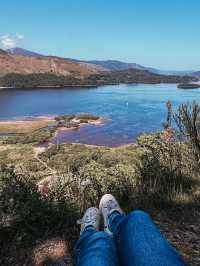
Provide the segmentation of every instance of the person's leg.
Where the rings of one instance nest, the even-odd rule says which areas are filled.
[[[150,266],[181,266],[185,265],[181,257],[176,251],[163,236],[158,229],[154,224],[149,216],[145,212],[141,211],[133,211],[127,216],[122,212],[115,198],[110,195],[110,196],[106,196],[104,204],[101,204],[106,206],[106,201],[110,197],[111,201],[116,201],[114,204],[110,204],[115,208],[110,208],[109,213],[106,214],[108,222],[108,228],[112,233],[118,247],[120,260],[123,266],[131,266],[135,265]]]
[[[97,222],[91,223],[91,220],[99,220],[99,217],[95,218],[96,215],[99,216],[96,208],[91,208],[86,211],[86,213],[83,218],[80,238],[76,244],[74,249],[75,261],[75,265],[78,266],[118,266],[119,262],[116,245],[111,237],[107,233],[98,231],[99,221]],[[85,216],[89,210],[89,218]],[[96,214],[95,213],[94,209],[96,209]]]
[[[151,219],[148,214],[142,211],[132,211],[129,215],[125,216],[116,212],[112,213],[109,218],[109,228],[113,233],[116,241],[119,247],[120,258],[124,265],[128,266],[131,265],[166,266],[180,266],[185,265],[181,257],[160,232]]]

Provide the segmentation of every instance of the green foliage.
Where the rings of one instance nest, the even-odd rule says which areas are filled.
[[[190,103],[186,104],[182,104],[174,115],[174,119],[182,136],[189,140],[193,147],[193,150],[199,161],[200,157],[200,110],[200,106],[194,101],[191,105]]]
[[[4,144],[18,144],[16,143],[25,144],[32,144],[30,143],[37,144],[42,143],[44,142],[53,136],[53,134],[55,131],[55,129],[51,128],[53,129],[45,128],[41,128],[43,129],[36,130],[30,133],[18,134],[17,134],[13,136],[9,136],[5,138],[4,139]]]
[[[108,72],[104,72],[97,74],[93,74],[84,78],[80,78],[77,73],[72,73],[67,76],[60,75],[58,76],[54,74],[50,73],[21,74],[11,73],[4,76],[0,79],[0,86],[11,87],[23,87],[27,88],[44,87],[51,87],[56,86],[60,87],[71,86],[93,86],[111,84],[118,84],[122,83],[126,84],[133,83],[182,83],[186,83],[190,81],[196,81],[198,78],[187,76],[179,76],[161,75],[150,72],[145,70],[133,69],[128,70],[114,71]]]
[[[74,226],[74,220],[78,217],[74,207],[69,200],[69,199],[60,194],[51,193],[45,196],[38,192],[37,187],[30,179],[23,176],[16,175],[12,169],[1,169],[0,180],[0,201],[1,225],[0,229],[2,233],[1,241],[8,242],[10,238],[15,239],[16,243],[23,243],[24,246],[35,239],[42,237],[47,233],[50,235],[61,230],[66,233]]]
[[[123,84],[140,83],[154,84],[159,83],[179,83],[184,82],[182,83],[188,82],[193,80],[194,81],[198,80],[199,79],[193,77],[187,76],[166,75],[155,74],[146,70],[134,69],[129,69],[127,70],[123,70],[107,72],[104,72],[100,74],[92,75],[89,78],[89,80],[93,80],[93,82],[94,82],[101,85],[106,84],[116,84],[125,83]]]
[[[139,167],[141,176],[138,186],[142,193],[149,195],[153,195],[154,199],[170,200],[171,201],[179,199],[183,201],[184,198],[191,199],[196,192],[198,194],[200,190],[199,186],[200,174],[199,168],[200,144],[199,136],[200,136],[199,128],[200,114],[200,108],[198,104],[194,102],[191,104],[187,104],[181,105],[175,113],[172,111],[172,104],[168,101],[167,106],[168,111],[166,124],[164,124],[165,132],[149,135],[144,135],[138,138],[138,145],[142,148],[141,163]],[[175,123],[175,129],[171,129],[171,125]]]
[[[74,145],[66,144],[64,145],[52,146],[46,153],[42,154],[40,158],[47,163],[51,167],[58,170],[61,174],[70,173],[73,175],[74,182],[70,182],[70,188],[75,181],[77,189],[77,195],[71,195],[71,198],[75,198],[77,203],[82,211],[87,207],[97,203],[102,194],[112,192],[120,199],[130,198],[134,196],[135,186],[137,176],[135,172],[135,166],[130,164],[134,162],[133,158],[136,150],[133,148],[128,151],[126,149],[116,150],[105,148],[95,148],[82,145]]]
[[[134,168],[130,166],[119,164],[110,168],[105,168],[105,166],[95,161],[91,160],[91,161],[79,167],[79,169],[73,173],[61,174],[59,178],[54,182],[52,188],[55,194],[55,189],[57,194],[61,193],[64,195],[68,195],[69,199],[77,206],[81,213],[88,207],[98,205],[99,200],[104,193],[113,193],[123,204],[123,200],[130,200],[134,197],[134,193],[136,190],[136,177]]]
[[[169,143],[164,141],[162,133],[157,135],[147,136],[142,136],[138,139],[138,143],[143,150],[143,154],[141,156],[141,164],[139,168],[140,170],[141,178],[139,181],[138,187],[142,193],[149,194],[149,195],[153,194],[155,198],[165,198],[168,200],[173,200],[174,196],[179,194],[180,195],[184,193],[191,193],[193,183],[194,173],[193,175],[194,167],[193,160],[190,149],[186,144],[178,142],[174,143],[174,142]],[[187,164],[185,163],[187,159]]]
[[[131,202],[134,198],[137,192],[136,184],[137,184],[138,175],[136,172],[136,168],[131,165],[125,165],[121,163],[120,163],[113,166],[108,170],[108,174],[106,182],[105,181],[106,187],[105,192],[108,193],[108,192],[117,196],[118,199],[125,208],[127,208],[131,206]]]
[[[113,193],[125,210],[129,210],[134,207],[150,210],[156,208],[168,212],[174,207],[181,208],[184,216],[185,206],[193,206],[190,210],[190,215],[199,211],[200,191],[199,151],[195,144],[199,141],[199,108],[197,104],[180,106],[177,113],[173,113],[172,106],[169,101],[167,105],[168,110],[167,119],[163,132],[159,132],[149,135],[143,135],[139,137],[136,144],[113,149],[102,147],[93,147],[85,145],[64,144],[51,146],[46,152],[40,154],[39,159],[45,163],[40,166],[33,156],[28,158],[32,145],[24,144],[16,145],[16,158],[11,148],[0,152],[0,184],[1,226],[2,240],[7,243],[13,239],[18,244],[23,246],[36,239],[40,239],[58,232],[65,232],[67,239],[74,239],[77,233],[76,220],[79,215],[79,218],[88,206],[98,206],[99,200],[104,193]],[[41,172],[45,172],[45,164],[55,171],[47,173],[52,179],[47,192],[42,194],[38,192],[36,183],[39,179]],[[7,165],[12,164],[14,168],[3,167],[3,164]],[[39,140],[32,137],[31,144]],[[176,129],[171,128],[175,121],[177,125]],[[16,172],[21,167],[21,174]],[[28,171],[32,176],[27,175]]]
[[[25,74],[27,75],[20,74],[16,74],[12,73],[4,76],[0,79],[0,84],[1,86],[23,88],[23,87],[28,88],[40,87],[57,86],[63,87],[69,85],[75,85],[80,84],[80,80],[72,76],[58,76],[54,74],[49,73],[45,73]]]
[[[80,123],[87,123],[90,122],[86,119],[80,119]]]
[[[75,115],[71,114],[73,115],[60,115],[55,117],[56,122],[57,121],[64,120],[68,122],[72,120],[74,117],[75,119]]]
[[[78,115],[77,114],[77,119],[89,121],[90,120],[98,120],[99,118],[99,116],[96,116],[89,113],[82,113]]]

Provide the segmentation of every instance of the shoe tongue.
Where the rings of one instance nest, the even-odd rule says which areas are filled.
[[[108,208],[111,209],[116,208],[116,204],[114,202],[110,200],[108,203]]]

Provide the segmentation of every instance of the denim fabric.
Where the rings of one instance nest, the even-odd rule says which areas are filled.
[[[109,227],[113,234],[113,239],[106,233],[97,231],[92,227],[87,227],[80,237],[75,247],[75,256],[76,260],[75,265],[80,266],[119,266],[119,260],[121,266],[181,266],[185,265],[180,256],[164,237],[156,227],[149,216],[145,213],[141,211],[134,211],[126,216],[114,211],[109,218]]]
[[[142,211],[134,211],[125,217],[125,216],[115,212],[112,213],[109,218],[109,227],[114,234],[114,239],[119,251],[119,255],[122,266],[134,266],[132,265],[141,266],[181,266],[185,265],[181,257],[180,256],[164,237],[156,227],[149,216],[149,215]]]
[[[118,254],[116,246],[112,238],[106,233],[102,231],[97,231],[91,226],[86,228],[84,232],[81,234],[80,238],[76,244],[74,252],[75,254],[75,265],[80,266],[119,266]]]

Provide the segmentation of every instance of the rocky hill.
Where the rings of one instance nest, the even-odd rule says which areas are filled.
[[[9,53],[3,50],[0,50],[0,76],[4,76],[4,75],[12,73],[23,74],[48,73],[65,76],[72,75],[76,77],[84,77],[92,74],[96,74],[105,69],[102,68],[102,67],[86,63],[77,62],[68,60],[61,58],[52,56],[38,57],[19,55]]]
[[[148,70],[144,67],[135,63],[131,64],[113,60],[103,61],[78,61],[78,60],[62,58],[54,56],[48,56],[42,55],[26,50],[19,48],[16,48],[5,51],[0,49],[0,86],[7,87],[28,87],[51,86],[82,85],[104,85],[125,83],[123,84],[132,83],[146,83],[150,84],[155,83],[183,83],[193,81],[199,80],[193,76],[166,75],[155,73],[151,70]]]
[[[108,71],[119,71],[132,69],[145,70],[156,74],[167,75],[185,76],[186,75],[200,77],[200,73],[199,71],[189,70],[166,70],[158,69],[150,67],[135,63],[129,63],[117,60],[82,60],[71,58],[62,58],[64,59],[72,62],[81,63],[85,63],[95,65]],[[12,55],[17,55],[31,57],[47,57],[46,55],[42,54],[32,51],[18,47],[8,49],[5,51]]]

